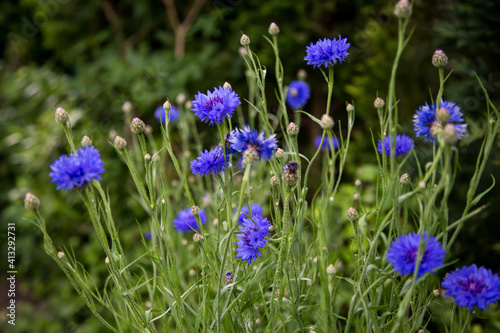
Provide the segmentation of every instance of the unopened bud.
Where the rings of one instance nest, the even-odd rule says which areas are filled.
[[[437,115],[437,119],[442,123],[446,123],[449,121],[450,117],[450,112],[445,108],[442,107],[438,110]]]
[[[152,159],[153,162],[155,162],[159,161],[160,158],[158,153],[154,153],[156,154],[153,154]]]
[[[145,161],[150,161],[151,160],[151,156],[148,152],[144,157]]]
[[[248,46],[250,43],[250,39],[247,35],[243,34],[240,39],[240,44],[243,46]]]
[[[301,69],[297,72],[297,76],[299,80],[304,81],[305,81],[307,77],[307,73],[304,69]]]
[[[84,136],[81,141],[81,143],[82,147],[89,146],[93,145],[91,140],[88,136]]]
[[[349,208],[346,214],[347,219],[352,222],[354,222],[359,218],[359,214],[357,210],[352,207],[350,208]]]
[[[186,100],[185,107],[186,109],[191,110],[193,107],[192,103],[189,99],[187,102]]]
[[[127,114],[131,112],[132,110],[132,105],[130,101],[125,101],[122,106],[122,111]]]
[[[333,264],[330,264],[328,267],[327,265],[326,272],[328,275],[332,275],[336,273],[336,269]]]
[[[25,206],[25,208],[29,210],[36,210],[39,206],[40,202],[38,198],[34,195],[31,193],[27,193],[25,196],[25,202],[24,200]]]
[[[197,233],[196,232],[193,236],[193,241],[197,243],[201,242],[203,240],[203,236],[201,234]]]
[[[440,292],[439,289],[435,289],[433,292],[434,296],[436,297],[440,296]]]
[[[443,138],[444,142],[448,144],[452,144],[456,142],[458,138],[458,135],[456,129],[454,125],[450,123],[449,123],[445,125],[443,132]]]
[[[434,54],[432,58],[432,63],[435,67],[440,68],[441,68],[447,65],[448,61],[448,57],[446,55],[441,49],[437,49]]]
[[[270,35],[278,35],[280,31],[278,25],[276,23],[272,22],[269,27],[268,31]]]
[[[407,0],[401,0],[396,4],[394,12],[395,16],[401,19],[403,19],[407,18],[412,14],[412,10],[410,2]]]
[[[321,118],[321,125],[323,129],[329,129],[333,128],[334,124],[334,120],[329,115],[325,114],[323,114]]]
[[[435,121],[431,126],[430,131],[431,135],[439,139],[441,135],[442,131],[443,130],[442,125],[439,121]]]
[[[64,125],[68,122],[69,118],[69,116],[68,114],[63,108],[59,107],[56,109],[55,116],[55,121],[59,124]]]
[[[131,131],[136,134],[140,134],[144,132],[145,130],[145,124],[142,120],[137,117],[136,117],[132,120],[131,127]]]
[[[403,174],[400,178],[400,183],[403,185],[409,185],[411,181],[411,179],[408,173]]]
[[[150,125],[146,125],[145,128],[145,133],[149,135],[150,133],[151,135],[153,130],[152,127]]]
[[[233,279],[233,276],[230,272],[226,274],[225,279],[225,285],[227,285],[231,283],[232,283]]]
[[[355,184],[356,187],[360,187],[361,185],[361,180],[360,179],[356,179]]]
[[[273,225],[272,225],[268,227],[268,232],[272,233],[272,231],[273,233],[275,229]]]
[[[124,150],[127,145],[127,143],[125,139],[119,136],[116,136],[114,141],[114,145],[117,150]]]
[[[171,104],[168,100],[164,102],[163,107],[167,114],[170,110],[171,108]],[[134,120],[137,119],[139,118],[134,118]]]
[[[227,82],[225,82],[223,86],[223,89],[228,89],[226,88],[232,89],[231,85]]]
[[[106,264],[109,264],[110,261],[108,256],[106,256],[105,261]]]
[[[177,105],[179,105],[183,104],[186,100],[186,95],[183,93],[181,93],[177,95],[176,100]]]
[[[284,156],[284,150],[281,148],[277,148],[275,152],[275,157],[279,159],[282,159]]]
[[[272,186],[278,186],[279,184],[279,180],[277,176],[272,176],[270,180],[271,187]]]
[[[239,47],[238,51],[241,56],[243,56],[243,57],[248,55],[248,54],[245,48],[242,46],[243,47]]]
[[[196,216],[199,215],[200,209],[198,206],[194,205],[191,208],[191,213]]]
[[[63,259],[65,257],[65,253],[60,251],[57,253],[57,257],[60,259]]]
[[[284,170],[282,177],[284,183],[290,186],[295,186],[298,181],[299,175],[297,172],[299,165],[296,161],[290,161],[285,165]]]
[[[377,97],[374,102],[374,106],[376,109],[380,109],[384,107],[385,106],[385,102],[382,98],[378,97]]]
[[[299,131],[299,127],[293,122],[290,122],[287,128],[287,133],[292,136],[294,136],[298,135]]]
[[[244,168],[253,162],[255,162],[259,160],[259,154],[257,150],[254,147],[250,146],[244,151],[243,155],[243,159],[242,164]]]
[[[353,105],[349,103],[348,105],[347,103],[346,110],[348,112],[352,112],[354,111],[354,107]]]

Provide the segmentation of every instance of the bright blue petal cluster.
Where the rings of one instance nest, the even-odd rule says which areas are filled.
[[[250,215],[250,211],[248,206],[245,206],[241,208],[239,217],[238,222],[239,224],[243,224],[246,217]],[[252,216],[258,215],[262,215],[263,213],[263,209],[259,204],[255,203],[251,205]],[[237,210],[233,210],[233,215],[237,214]]]
[[[274,150],[278,148],[277,143],[276,135],[274,133],[266,139],[263,131],[259,134],[256,129],[250,130],[249,124],[243,129],[236,129],[232,131],[228,141],[231,143],[231,148],[237,151],[242,153],[251,146],[258,152],[259,158],[263,158],[266,162],[273,156]]]
[[[351,43],[347,43],[347,38],[342,39],[342,38],[339,34],[339,39],[334,38],[333,40],[325,38],[324,40],[318,40],[316,44],[311,43],[306,49],[307,56],[303,59],[306,60],[308,65],[312,65],[316,68],[324,64],[325,68],[334,64],[338,61],[343,62],[349,53],[347,51]]]
[[[52,172],[48,174],[52,178],[51,182],[57,184],[56,189],[71,190],[73,187],[80,188],[86,184],[91,183],[94,178],[100,180],[101,180],[100,174],[104,173],[103,162],[100,157],[100,154],[98,150],[92,146],[86,146],[85,148],[81,148],[76,151],[77,154],[63,155],[50,166]]]
[[[423,237],[423,245],[425,248],[422,259],[419,265],[419,269],[417,274],[417,278],[421,277],[423,274],[432,272],[437,269],[443,266],[443,263],[446,252],[442,247],[442,245],[433,236],[429,237],[427,231],[422,235],[413,232],[409,234],[399,236],[396,240],[391,243],[386,257],[391,265],[395,268],[395,271],[403,275],[414,272],[415,269],[418,251],[421,240]]]
[[[404,135],[397,135],[396,137],[395,156],[406,155],[414,146],[414,142],[408,135],[402,134]],[[379,139],[377,149],[380,154],[382,154],[384,150],[387,156],[390,156],[391,145],[394,141],[393,136],[386,136],[384,139],[384,144],[382,147],[382,141],[383,140]]]
[[[215,124],[219,124],[223,121],[224,117],[231,118],[232,114],[237,106],[241,103],[237,94],[230,88],[222,88],[220,85],[219,88],[214,88],[214,92],[207,91],[207,95],[199,92],[195,95],[195,99],[192,103],[193,107],[191,110],[195,112],[195,115],[199,117],[202,121],[207,122],[211,125]]]
[[[286,99],[287,103],[295,110],[302,108],[306,104],[310,97],[310,91],[309,84],[303,81],[292,81],[289,85],[287,94]]]
[[[419,108],[414,116],[414,131],[417,136],[425,136],[426,141],[436,141],[436,139],[431,132],[432,125],[436,125],[444,127],[444,124],[441,124],[437,117],[436,103],[431,106],[427,103]],[[449,114],[449,119],[448,123],[452,123],[455,128],[459,139],[465,136],[467,129],[467,124],[463,124],[463,115],[459,106],[452,102],[441,100],[440,107],[446,109]]]
[[[331,150],[331,145],[329,139],[328,141],[328,137],[325,136],[324,140],[323,138],[323,143],[321,147],[321,150],[325,150],[329,146]],[[333,137],[332,140],[334,150],[337,150],[340,144],[340,142],[337,138]],[[317,148],[319,147],[321,143],[322,135],[320,135],[316,137],[314,143]]]
[[[176,217],[173,221],[173,226],[177,232],[187,233],[193,231],[199,230],[197,222],[195,216],[191,212],[191,208],[187,208],[179,212],[178,212]],[[199,212],[199,217],[202,223],[208,222],[206,215],[205,210],[201,209]]]
[[[483,267],[478,268],[474,263],[471,267],[465,266],[453,272],[447,274],[443,280],[441,286],[445,290],[445,296],[453,297],[458,305],[462,307],[466,307],[470,312],[476,306],[483,311],[488,307],[490,303],[496,303],[500,298],[500,279],[498,275],[492,273],[492,271]]]
[[[154,114],[159,123],[165,123],[166,121],[166,112],[163,106],[158,106],[160,107],[157,107]],[[178,108],[172,105],[169,112],[170,116],[169,122],[171,122],[176,121],[179,117],[179,112]]]
[[[198,174],[202,177],[207,174],[216,174],[222,172],[228,164],[224,159],[224,154],[223,150],[220,146],[216,146],[212,151],[205,150],[205,152],[200,151],[200,157],[192,161],[190,165],[193,174]]]
[[[271,226],[268,220],[260,215],[253,215],[252,219],[244,217],[243,225],[239,228],[242,233],[237,235],[239,241],[237,242],[238,248],[236,249],[237,255],[236,257],[241,259],[250,263],[258,257],[261,257],[261,253],[259,249],[266,245],[268,241],[263,238],[269,235],[268,229]]]

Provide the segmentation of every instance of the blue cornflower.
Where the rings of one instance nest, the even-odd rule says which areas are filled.
[[[427,102],[417,110],[414,116],[414,131],[417,136],[425,136],[426,141],[430,140],[432,141],[436,141],[435,133],[436,129],[442,129],[446,123],[452,123],[455,127],[458,139],[462,138],[465,134],[467,130],[467,124],[463,124],[463,115],[459,106],[452,102],[441,100],[440,107],[441,112],[445,113],[441,117],[441,122],[438,113],[439,110],[436,110],[436,104],[434,103],[430,107]]]
[[[241,104],[239,97],[231,88],[222,88],[220,85],[219,88],[215,88],[213,93],[209,91],[205,94],[199,92],[195,95],[195,99],[192,103],[193,107],[191,110],[195,112],[195,115],[199,117],[202,121],[207,122],[211,125],[216,124],[220,124],[223,120],[224,117],[231,118],[233,112],[238,105]]]
[[[325,38],[324,40],[318,40],[314,45],[311,41],[311,45],[306,48],[307,56],[303,59],[308,61],[307,64],[312,65],[316,68],[324,64],[325,68],[334,64],[338,61],[343,62],[349,53],[347,51],[351,43],[347,43],[347,38],[342,39],[342,38],[339,34],[339,39],[334,38],[333,40]]]
[[[295,110],[302,108],[306,104],[310,97],[310,89],[308,83],[301,81],[292,81],[289,85],[287,94],[286,99],[287,103]]]
[[[51,182],[57,184],[56,189],[70,190],[74,187],[81,188],[85,185],[92,182],[93,179],[101,180],[100,174],[104,173],[103,162],[100,157],[100,154],[98,150],[92,146],[86,146],[86,147],[78,149],[75,154],[63,155],[50,166],[52,172],[48,174],[52,178]]]
[[[256,129],[250,130],[249,124],[243,129],[239,129],[237,128],[231,132],[229,139],[230,144],[231,142],[231,148],[239,152],[243,152],[249,148],[252,148],[256,150],[259,156],[259,159],[262,158],[267,161],[273,156],[274,150],[278,148],[277,143],[276,135],[272,134],[269,138],[265,139],[263,130],[260,135]]]
[[[331,147],[330,141],[329,140],[327,136],[324,137],[323,143],[321,147],[321,150],[325,150],[327,147]],[[332,141],[334,150],[337,150],[339,146],[340,142],[337,138],[333,137],[332,136]],[[316,147],[319,147],[321,143],[322,135],[320,135],[316,137],[314,143]]]
[[[395,156],[406,155],[413,148],[414,144],[412,139],[408,135],[402,134],[404,135],[397,135],[396,137]],[[384,147],[382,147],[382,141],[383,140],[379,139],[377,149],[380,154],[382,154],[384,150],[387,156],[390,156],[391,146],[390,146],[394,141],[393,136],[386,136],[384,139]]]
[[[239,217],[238,221],[239,225],[244,223],[244,218],[245,218],[250,214],[248,205],[241,208]],[[263,213],[263,209],[259,204],[255,203],[251,205],[252,216],[258,215],[262,215]],[[237,214],[237,210],[233,210],[233,215]]]
[[[204,153],[200,151],[200,157],[192,161],[190,166],[193,174],[198,174],[202,177],[207,174],[216,174],[222,172],[228,164],[224,159],[224,152],[220,146],[216,146],[214,149],[209,151],[206,149]]]
[[[173,226],[177,232],[189,233],[187,232],[198,230],[198,225],[195,217],[191,212],[190,207],[185,209],[178,212],[176,217],[173,221]],[[202,223],[208,222],[204,208],[199,211],[199,217]]]
[[[420,243],[423,237],[423,245],[425,248],[422,259],[419,265],[419,270],[417,274],[417,279],[425,273],[429,273],[443,266],[443,263],[446,252],[442,247],[442,245],[432,236],[429,237],[427,231],[423,235],[413,232],[406,235],[402,235],[392,242],[386,255],[389,262],[395,269],[395,271],[403,275],[414,272]]]
[[[268,220],[260,215],[253,215],[252,219],[244,217],[243,225],[239,228],[242,233],[237,235],[240,240],[236,243],[239,247],[235,250],[238,253],[236,257],[241,259],[250,263],[258,257],[261,257],[261,253],[259,249],[266,245],[268,241],[263,238],[270,234],[268,230],[271,225]]]
[[[496,303],[500,298],[500,279],[498,275],[492,273],[492,271],[483,267],[478,268],[474,263],[471,267],[465,266],[459,269],[446,275],[441,285],[443,289],[446,289],[444,296],[453,297],[458,306],[465,307],[470,311],[476,306],[483,311],[488,307],[490,303]]]
[[[162,106],[158,106],[160,107],[157,107],[154,114],[157,120],[161,123],[165,123],[166,121],[166,112],[164,107]],[[178,108],[172,105],[171,106],[169,113],[170,117],[169,122],[173,122],[179,118],[179,112]]]

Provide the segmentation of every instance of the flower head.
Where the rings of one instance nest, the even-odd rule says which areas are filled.
[[[414,131],[417,136],[425,136],[426,140],[436,141],[437,138],[431,129],[434,127],[444,127],[440,120],[438,118],[438,111],[435,103],[430,107],[427,103],[419,108],[414,116]],[[440,113],[442,114],[448,112],[449,116],[447,123],[452,123],[455,127],[458,139],[462,138],[465,134],[467,130],[467,124],[463,124],[463,115],[459,106],[452,102],[446,101],[441,101],[440,106]]]
[[[483,267],[478,268],[474,263],[471,267],[465,266],[459,269],[446,275],[441,285],[443,289],[446,289],[444,296],[453,297],[458,306],[465,307],[470,311],[476,306],[483,311],[488,307],[490,303],[496,303],[497,300],[500,300],[500,279],[498,275],[492,273],[492,271]]]
[[[243,224],[246,217],[250,215],[250,211],[248,206],[245,206],[241,208],[240,213],[238,220],[238,224]],[[256,215],[262,215],[263,213],[263,209],[259,204],[255,203],[251,205],[251,207],[252,217]],[[233,215],[237,214],[237,210],[233,210]]]
[[[392,242],[387,254],[387,258],[389,262],[395,269],[395,271],[403,275],[414,272],[421,241],[424,248],[422,260],[419,265],[419,269],[417,274],[417,278],[420,278],[423,274],[431,272],[443,266],[443,263],[446,252],[442,247],[442,245],[432,236],[428,237],[428,232],[426,232],[422,235],[413,232],[409,234],[399,236],[396,240]]]
[[[232,114],[237,106],[241,103],[237,94],[230,88],[224,88],[220,86],[218,88],[214,88],[214,92],[207,91],[207,95],[199,92],[195,97],[195,99],[192,103],[193,107],[191,110],[195,112],[195,115],[199,117],[202,121],[207,122],[211,125],[216,124],[220,124],[223,120],[224,117],[231,118]]]
[[[176,217],[173,221],[173,226],[177,232],[187,233],[191,231],[198,231],[198,225],[195,217],[191,212],[191,208],[187,208],[179,212],[178,212]],[[206,215],[205,210],[201,209],[199,213],[199,217],[202,223],[208,222]]]
[[[289,85],[287,94],[286,99],[287,103],[295,110],[302,108],[306,104],[310,97],[310,91],[309,84],[303,81],[292,81]]]
[[[259,249],[266,245],[268,241],[263,238],[269,235],[269,227],[271,226],[268,220],[260,215],[253,215],[252,219],[244,218],[243,225],[239,228],[242,233],[237,235],[239,241],[235,243],[239,246],[235,251],[238,253],[236,257],[241,259],[250,263],[258,257],[261,257],[261,253]]]
[[[334,137],[332,139],[332,143],[327,139],[329,138],[325,136],[324,140],[323,138],[323,143],[321,146],[321,150],[325,150],[328,146],[331,149],[333,143],[333,149],[336,150],[338,149],[340,143],[338,139]],[[316,137],[314,143],[317,148],[319,147],[321,143],[322,135],[320,135]]]
[[[311,43],[306,49],[307,56],[303,59],[306,60],[308,65],[313,65],[315,68],[324,65],[326,69],[326,67],[331,66],[339,61],[343,62],[349,53],[347,51],[351,43],[347,43],[347,38],[342,39],[339,34],[339,39],[334,38],[333,40],[325,38],[324,40],[318,40],[315,44]]]
[[[202,152],[200,150],[200,157],[192,161],[190,166],[193,174],[198,174],[202,177],[207,174],[216,174],[222,172],[228,164],[224,159],[224,152],[220,146],[216,146],[213,150]]]
[[[104,173],[103,162],[100,157],[100,154],[98,150],[92,146],[83,148],[76,150],[76,154],[63,155],[50,166],[52,172],[48,175],[52,178],[51,182],[57,184],[56,189],[70,190],[74,187],[80,188],[96,179],[101,180],[100,174]]]
[[[158,122],[162,123],[166,123],[166,118],[167,114],[165,109],[164,106],[158,106],[155,111],[154,115]],[[170,106],[169,115],[169,122],[173,122],[179,118],[179,112],[178,108],[172,105]]]
[[[260,157],[267,161],[271,158],[273,154],[275,149],[278,148],[277,143],[274,133],[266,139],[263,131],[259,134],[256,129],[250,130],[250,128],[247,124],[244,129],[236,129],[232,131],[228,141],[231,143],[231,148],[239,152],[243,152],[250,148],[255,149]]]
[[[395,152],[395,156],[406,155],[413,148],[414,144],[412,139],[408,136],[403,134],[404,135],[397,135],[396,138]],[[386,136],[384,139],[384,143],[382,146],[382,140],[379,138],[377,150],[381,155],[384,151],[387,156],[390,156],[391,150],[391,143],[394,143],[394,136]]]

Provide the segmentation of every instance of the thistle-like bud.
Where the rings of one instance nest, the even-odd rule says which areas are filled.
[[[203,236],[201,234],[197,233],[196,232],[193,236],[193,241],[197,243],[201,242],[203,240]]]
[[[146,153],[144,157],[145,161],[149,162],[150,160],[151,162],[151,156],[148,152],[147,155]]]
[[[299,80],[304,81],[305,81],[307,77],[307,73],[304,69],[301,69],[297,72],[297,76]]]
[[[353,105],[349,103],[346,107],[346,111],[348,112],[352,112],[354,111],[354,107]]]
[[[336,273],[336,269],[334,265],[333,264],[329,264],[331,265],[328,265],[326,269],[326,273],[329,275],[332,275]]]
[[[191,213],[195,216],[199,215],[200,209],[198,206],[194,205],[191,208]]]
[[[232,89],[231,85],[227,82],[225,82],[223,86],[223,89],[230,88],[228,89]]]
[[[240,39],[240,44],[243,46],[248,46],[250,43],[250,39],[247,35],[243,34]]]
[[[225,285],[227,285],[231,283],[232,283],[233,279],[233,276],[230,272],[226,274],[225,279]]]
[[[270,180],[271,187],[272,186],[278,186],[279,184],[279,180],[277,176],[272,176]]]
[[[437,113],[437,119],[442,123],[446,123],[448,122],[450,118],[450,114],[448,110],[446,108],[440,107]]]
[[[269,27],[268,31],[270,35],[278,35],[280,31],[278,25],[276,23],[272,22]]]
[[[88,136],[84,136],[81,141],[82,148],[83,147],[88,146],[92,146],[92,142],[90,138]]]
[[[272,231],[273,233],[275,229],[273,225],[270,225],[268,228],[268,232],[272,233]]]
[[[299,164],[295,161],[290,161],[285,165],[282,177],[282,178],[286,185],[292,186],[296,185],[297,181],[298,181],[299,175],[297,172],[299,167]]]
[[[439,121],[435,121],[431,126],[430,131],[431,135],[439,139],[442,133],[443,128],[441,123]]]
[[[145,130],[145,124],[142,120],[137,117],[136,117],[132,120],[131,127],[131,131],[136,134],[140,134],[144,132]]]
[[[292,136],[294,136],[298,135],[299,131],[299,127],[293,122],[290,122],[288,126],[287,127],[287,133]]]
[[[164,102],[163,107],[167,113],[170,111],[171,107],[171,104],[168,100]]]
[[[257,150],[254,147],[250,146],[244,151],[243,156],[242,166],[245,167],[253,162],[255,162],[259,160],[259,154]]]
[[[116,136],[114,141],[114,145],[117,150],[124,150],[127,145],[127,143],[125,139],[119,136]]]
[[[26,209],[31,210],[36,210],[39,206],[40,202],[38,198],[34,195],[31,193],[27,193],[25,196],[25,202],[24,200],[25,207]]]
[[[385,102],[382,98],[378,97],[377,97],[374,102],[374,107],[377,109],[381,109],[385,106]]]
[[[458,135],[456,129],[454,125],[450,123],[449,123],[447,124],[446,124],[443,130],[443,138],[444,142],[448,144],[452,144],[456,142],[458,138]]]
[[[179,105],[183,104],[186,100],[186,95],[183,93],[181,93],[176,96],[176,101],[177,105]]]
[[[407,0],[401,0],[396,4],[394,12],[395,16],[401,19],[403,19],[407,18],[412,14],[412,10],[410,2]]]
[[[282,159],[284,156],[284,150],[281,148],[277,148],[275,152],[275,157],[279,159]]]
[[[125,101],[122,106],[122,111],[127,114],[131,112],[132,110],[132,105],[130,101]]]
[[[434,54],[432,58],[432,63],[435,67],[440,68],[446,66],[448,62],[448,58],[444,52],[440,49],[437,49]]]
[[[330,129],[333,128],[334,124],[334,120],[329,115],[325,114],[323,114],[321,118],[321,124],[322,128],[326,129]]]
[[[411,179],[408,173],[403,174],[400,178],[400,183],[403,185],[409,185],[411,181]]]
[[[347,212],[346,215],[347,219],[352,222],[354,222],[359,218],[359,214],[357,210],[352,207],[350,207]]]
[[[65,253],[60,251],[57,253],[57,257],[60,259],[66,258],[65,257]]]
[[[55,121],[59,124],[64,125],[68,122],[69,118],[69,116],[68,114],[63,108],[59,107],[56,109],[55,116]]]

